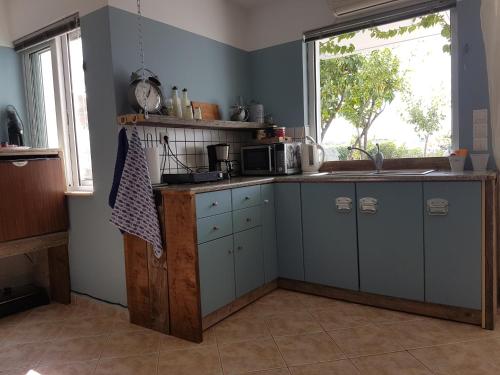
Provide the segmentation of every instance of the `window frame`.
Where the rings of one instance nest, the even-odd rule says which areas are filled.
[[[307,93],[308,112],[311,136],[320,144],[320,141],[318,136],[321,132],[321,104],[320,95],[319,44],[320,40],[313,40],[306,42],[307,80],[308,80],[307,89]],[[458,49],[459,43],[458,39],[457,16],[456,7],[449,8],[450,16],[450,23],[452,32],[451,43],[451,126],[451,145],[452,149],[458,148],[459,142],[459,117],[458,113],[459,93],[459,53]],[[340,162],[344,163],[350,163],[358,161],[356,160],[349,160]],[[414,159],[412,158],[397,158],[392,160]],[[422,157],[422,159],[431,159],[434,157]],[[328,164],[337,160],[327,160]]]
[[[33,75],[33,66],[30,59],[30,55],[47,49],[51,50],[54,91],[54,95],[56,106],[56,111],[57,129],[59,148],[63,151],[67,190],[70,192],[93,192],[93,180],[91,185],[82,185],[79,167],[78,146],[76,136],[71,75],[71,60],[69,48],[69,40],[73,36],[81,37],[81,32],[79,27],[70,31],[54,37],[49,40],[26,49],[22,51],[22,63],[25,82],[25,93],[27,106],[28,118],[30,124],[34,124],[34,105],[35,97],[32,85]]]

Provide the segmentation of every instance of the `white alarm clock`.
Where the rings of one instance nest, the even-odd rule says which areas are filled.
[[[144,69],[145,74],[144,79],[141,74],[141,69],[131,74],[131,81],[129,87],[128,95],[130,104],[135,111],[139,113],[142,113],[146,111],[149,113],[159,113],[163,104],[163,96],[160,88],[161,84],[156,75],[148,69]]]

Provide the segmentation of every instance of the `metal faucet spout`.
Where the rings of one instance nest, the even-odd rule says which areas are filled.
[[[361,148],[349,146],[347,149],[348,151],[357,150],[368,156],[372,161],[374,164],[375,169],[378,173],[382,169],[384,160],[384,156],[383,155],[380,151],[380,147],[378,143],[376,145],[377,149],[377,153],[373,156],[369,153]]]

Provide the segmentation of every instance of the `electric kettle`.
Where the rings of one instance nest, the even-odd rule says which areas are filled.
[[[308,140],[313,143],[303,143],[301,146],[301,155],[302,173],[307,174],[318,173],[319,170],[324,161],[325,157],[325,153],[324,149],[321,145],[317,144],[313,138],[309,136],[306,136],[306,142]]]

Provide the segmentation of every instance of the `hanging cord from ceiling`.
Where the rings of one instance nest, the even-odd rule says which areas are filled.
[[[138,44],[139,54],[141,69],[141,78],[144,83],[146,79],[145,56],[144,50],[143,33],[143,21],[141,5],[141,0],[137,0],[137,22]],[[144,114],[146,119],[150,118],[149,117],[148,109],[147,104],[147,96],[144,99]]]

